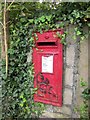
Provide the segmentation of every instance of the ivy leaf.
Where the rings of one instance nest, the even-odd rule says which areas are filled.
[[[26,98],[23,98],[23,103],[27,102],[26,101]]]
[[[21,22],[25,22],[27,20],[25,18],[21,18],[20,20]]]
[[[87,82],[84,81],[82,77],[80,79],[80,86],[82,87],[87,86]]]
[[[22,103],[19,104],[22,108],[24,104]]]
[[[76,33],[77,35],[81,35],[81,31],[77,30]]]
[[[24,94],[25,93],[21,93],[20,98],[22,98],[23,100]]]
[[[59,39],[60,38],[62,37],[60,33],[57,31],[56,33]]]
[[[79,18],[80,17],[80,13],[79,12],[76,14],[76,18]]]
[[[16,52],[12,49],[8,49],[8,53],[12,55]]]
[[[86,38],[83,36],[81,36],[81,40],[84,40]]]
[[[36,24],[38,24],[38,19],[35,19],[34,22]]]
[[[45,16],[43,16],[38,19],[42,22],[45,22]]]
[[[72,17],[70,20],[71,24],[75,21],[74,20]]]
[[[38,89],[37,87],[32,90],[36,91],[38,90]]]
[[[59,28],[61,26],[58,24],[56,24],[56,28]]]
[[[32,36],[30,39],[30,42],[33,42],[34,40],[34,38]]]
[[[82,97],[86,99],[87,100],[89,100],[90,98],[90,89],[87,88],[83,90],[85,91],[82,92]]]
[[[49,22],[51,19],[52,15],[48,15],[50,16],[46,16],[46,18]]]
[[[34,19],[30,19],[29,22],[32,23],[34,22]]]

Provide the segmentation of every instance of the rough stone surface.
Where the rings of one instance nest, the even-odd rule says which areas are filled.
[[[65,114],[65,113],[69,115],[71,115],[71,108],[64,106],[60,109],[61,113]]]
[[[32,60],[32,50],[28,53],[27,54],[27,62],[31,62]]]
[[[47,112],[46,112],[39,118],[62,118],[65,117],[61,114],[59,113],[55,113],[51,112],[53,113]]]
[[[71,47],[67,47],[66,50],[66,64],[70,66],[73,66],[74,65],[74,61],[75,51],[74,46],[69,46]]]
[[[59,108],[55,107],[53,109],[54,111],[52,112],[54,112],[57,113],[55,112],[60,113],[68,115],[71,115],[71,108],[72,107],[68,106],[63,105],[63,106]]]
[[[65,86],[73,86],[73,69],[71,68],[66,68],[65,73]]]
[[[88,51],[90,47],[90,44],[88,44],[89,39],[87,40],[86,40],[80,43],[80,51],[79,64],[78,69],[79,75],[77,83],[76,92],[76,97],[78,98],[77,101],[77,106],[81,106],[79,105],[83,104],[83,98],[81,96],[81,92],[83,91],[84,87],[82,87],[81,88],[80,83],[81,78],[83,81],[88,83],[89,73],[88,74],[89,69],[88,71],[89,67],[89,61],[88,63],[89,55],[89,51]],[[87,29],[85,28],[86,33],[87,31]]]
[[[67,88],[64,89],[63,98],[63,104],[67,104],[71,105],[72,103],[72,90]]]

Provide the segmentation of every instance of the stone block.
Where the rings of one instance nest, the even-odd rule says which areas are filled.
[[[45,112],[45,114],[44,112],[40,118],[64,118],[64,115],[59,113],[55,113]]]
[[[61,108],[61,113],[71,115],[71,108],[64,106]]]
[[[73,65],[74,67],[74,62],[75,54],[75,50],[74,46],[69,46],[71,47],[67,47],[66,50],[66,64],[72,67]]]
[[[32,62],[32,52],[31,50],[28,54],[27,52],[27,62]]]
[[[66,114],[67,115],[71,115],[71,108],[68,106],[63,105],[63,106],[59,108],[55,107],[53,108],[55,113],[57,112],[58,113]]]
[[[64,104],[67,105],[65,104],[71,105],[72,103],[72,89],[65,88],[64,90],[63,97],[63,104]]]
[[[65,86],[68,85],[69,86],[73,86],[73,69],[71,68],[66,68],[65,73]]]
[[[86,41],[80,44],[80,54],[79,67],[79,73],[81,77],[83,77],[84,80],[88,81],[88,76],[89,76],[88,72],[88,68],[89,62],[88,63],[89,53],[88,48],[89,44],[88,46],[88,41]]]

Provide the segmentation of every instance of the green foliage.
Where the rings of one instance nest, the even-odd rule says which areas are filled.
[[[22,16],[19,16],[18,18],[19,20],[15,25],[12,19],[12,21],[9,21],[13,23],[10,26],[10,37],[8,53],[9,59],[9,65],[8,76],[6,79],[5,73],[4,62],[3,65],[3,74],[2,78],[4,82],[3,87],[4,85],[4,90],[5,90],[3,94],[4,101],[3,102],[3,118],[9,118],[7,117],[14,118],[25,118],[38,117],[42,112],[43,111],[39,111],[38,108],[44,109],[44,105],[40,103],[34,103],[33,98],[33,96],[36,90],[33,87],[33,77],[34,79],[33,72],[33,64],[31,63],[27,63],[27,53],[30,52],[31,48],[33,45],[33,40],[34,40],[32,36],[31,30],[27,24],[29,21],[28,19]],[[4,113],[6,112],[7,114]]]
[[[82,92],[82,96],[85,100],[89,100],[90,98],[90,88],[89,90],[87,82],[84,81],[82,77],[80,80],[80,85],[81,87],[85,87],[85,88]]]
[[[84,89],[84,91],[82,92],[82,96],[85,100],[89,100],[90,98],[90,89],[88,88]]]
[[[80,105],[80,110],[79,111],[80,115],[80,119],[83,120],[87,119],[88,120],[89,120],[88,111],[88,106],[86,102],[84,102],[84,103]]]
[[[86,87],[87,85],[87,83],[82,79],[84,78],[80,78],[80,86],[82,87]]]
[[[10,15],[9,18],[10,32],[9,30],[10,36],[9,47],[8,51],[9,61],[9,65],[8,76],[6,79],[5,72],[5,64],[4,60],[2,64],[3,66],[2,72],[3,88],[3,118],[9,118],[7,117],[14,118],[24,118],[39,117],[39,116],[42,112],[44,108],[44,105],[40,103],[34,103],[33,98],[33,94],[36,92],[37,88],[34,89],[33,84],[33,77],[34,79],[33,72],[33,66],[32,62],[28,63],[27,62],[27,53],[31,51],[31,49],[34,45],[34,41],[33,34],[34,32],[38,32],[43,33],[43,31],[47,31],[51,29],[56,29],[63,28],[65,32],[61,37],[61,35],[57,33],[58,37],[62,38],[61,43],[65,45],[66,45],[65,38],[67,34],[67,33],[64,28],[70,24],[77,25],[76,29],[75,27],[75,32],[77,36],[81,36],[82,39],[84,39],[84,34],[83,29],[84,25],[86,25],[90,26],[88,22],[88,21],[85,20],[85,15],[86,9],[90,6],[90,2],[89,4],[85,3],[58,3],[60,4],[44,2],[43,3],[33,2],[32,3],[28,2],[24,3],[23,2],[21,3],[14,3],[10,6],[9,11]],[[38,35],[34,34],[34,37],[38,40],[37,36]],[[7,6],[10,4],[9,2]]]
[[[65,31],[62,35],[58,32],[56,32],[56,33],[59,39],[60,38],[61,39],[60,43],[63,43],[61,44],[66,45],[66,41],[65,40],[66,36],[66,32]]]
[[[80,80],[80,85],[84,90],[83,89],[81,97],[83,98],[83,102],[80,106],[80,108],[77,108],[78,113],[79,111],[80,117],[80,118],[84,120],[85,119],[89,120],[89,113],[88,109],[89,111],[88,101],[90,98],[90,89],[88,87],[87,81],[86,83],[82,77]]]

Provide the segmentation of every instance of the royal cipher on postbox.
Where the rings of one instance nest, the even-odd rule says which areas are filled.
[[[42,102],[46,104],[49,104],[57,106],[62,106],[62,79],[63,61],[62,52],[63,52],[62,48],[63,46],[60,41],[61,41],[61,37],[60,39],[57,35],[57,31],[62,37],[63,31],[62,29],[57,29],[59,30],[52,30],[45,32],[42,33],[42,34],[38,32],[34,33],[37,35],[38,39],[37,41],[35,38],[35,47],[33,47],[33,55],[34,73],[34,87],[38,89],[34,95],[34,101],[37,102]]]

